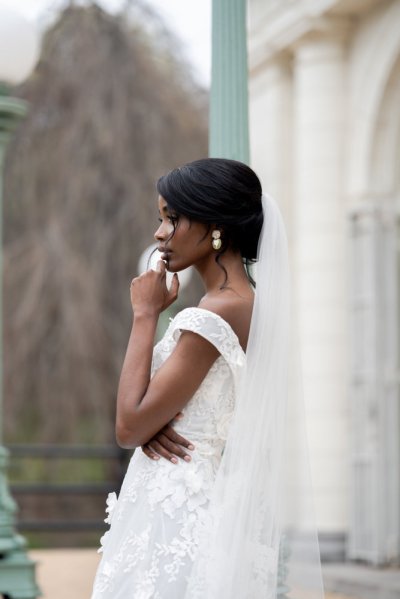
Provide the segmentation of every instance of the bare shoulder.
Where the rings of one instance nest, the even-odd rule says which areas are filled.
[[[250,296],[245,298],[237,297],[230,297],[222,295],[218,297],[203,298],[200,302],[198,307],[206,309],[219,315],[229,324],[237,336],[244,351],[246,350],[252,312],[253,306],[254,296]]]

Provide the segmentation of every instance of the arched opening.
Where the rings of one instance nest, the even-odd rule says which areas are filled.
[[[352,356],[350,391],[352,445],[352,473],[351,524],[349,540],[349,557],[368,561],[375,564],[398,563],[400,558],[400,295],[400,112],[400,50],[391,61],[392,66],[385,80],[380,79],[381,89],[372,91],[379,98],[370,128],[368,147],[363,148],[367,160],[361,200],[351,212],[349,224],[351,243],[350,255],[352,259],[350,278],[351,297],[350,304],[352,331],[351,336]],[[400,43],[400,32],[396,33]]]

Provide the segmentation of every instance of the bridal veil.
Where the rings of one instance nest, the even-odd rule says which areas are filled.
[[[255,270],[256,290],[244,371],[239,384],[235,409],[221,464],[219,468],[198,552],[184,599],[320,599],[324,598],[318,541],[315,522],[308,450],[306,441],[301,372],[291,290],[287,238],[282,217],[276,201],[263,193],[262,202],[264,219],[258,247],[258,259]]]

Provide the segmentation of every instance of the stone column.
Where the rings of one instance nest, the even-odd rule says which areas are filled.
[[[273,196],[278,203],[284,219],[289,241],[289,254],[292,258],[291,242],[292,238],[292,214],[291,210],[292,178],[292,160],[293,94],[291,64],[290,57],[286,54],[279,54],[269,60],[267,64],[263,63],[262,68],[250,67],[250,131],[252,166],[260,177],[264,191]]]
[[[348,459],[347,408],[347,296],[345,280],[345,210],[343,189],[345,113],[345,53],[344,32],[341,27],[310,33],[296,44],[294,51],[294,175],[293,196],[296,275],[296,290],[304,384],[304,393],[309,433],[311,468],[316,500],[317,523],[322,534],[330,543],[320,544],[323,556],[344,557],[344,532],[348,525]]]

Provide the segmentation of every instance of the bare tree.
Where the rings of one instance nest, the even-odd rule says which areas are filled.
[[[88,7],[68,6],[45,36],[40,60],[32,76],[16,93],[30,102],[30,109],[9,150],[6,167],[4,217],[5,239],[5,383],[6,435],[8,440],[74,441],[104,441],[113,437],[114,401],[118,376],[129,332],[131,313],[128,288],[141,252],[151,241],[156,224],[156,178],[176,165],[207,154],[206,93],[195,84],[174,51],[168,54],[167,44],[152,43],[151,29],[136,22],[109,15],[95,5]]]

